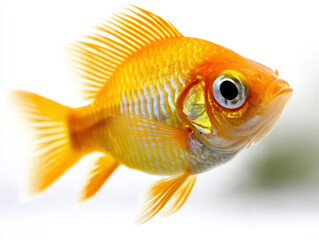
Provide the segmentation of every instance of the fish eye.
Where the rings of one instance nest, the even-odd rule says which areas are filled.
[[[242,106],[246,99],[248,92],[248,87],[246,77],[242,73],[232,70],[227,70],[219,74],[215,80],[212,87],[214,97],[217,102],[222,106],[229,109],[234,109]]]

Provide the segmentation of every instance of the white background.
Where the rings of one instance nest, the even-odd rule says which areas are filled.
[[[307,140],[317,133],[319,78],[319,18],[317,1],[280,1],[276,0],[254,1],[241,0],[217,1],[145,1],[71,0],[47,1],[1,0],[0,57],[1,102],[0,199],[0,239],[128,239],[195,239],[318,239],[319,208],[318,179],[303,177],[294,182],[268,188],[249,188],[254,179],[250,178],[252,166],[271,150],[272,140],[297,132],[291,139],[298,146],[307,147]],[[92,159],[84,159],[42,194],[36,197],[27,198],[23,195],[25,166],[31,155],[23,129],[16,121],[6,100],[6,94],[8,90],[17,88],[32,91],[70,106],[80,106],[80,102],[65,52],[65,46],[83,35],[94,25],[131,3],[151,11],[169,21],[184,35],[206,39],[227,47],[245,56],[278,70],[281,78],[287,80],[294,89],[294,94],[282,118],[273,133],[255,147],[242,153],[228,164],[199,176],[192,194],[183,208],[176,214],[168,218],[156,218],[142,226],[134,224],[139,201],[145,190],[157,177],[121,167],[94,198],[82,204],[75,204],[86,171]],[[309,149],[310,154],[316,150]],[[305,161],[307,156],[299,160]]]

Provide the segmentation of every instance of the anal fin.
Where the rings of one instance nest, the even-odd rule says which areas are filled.
[[[111,156],[111,155],[107,154],[106,155],[99,157],[96,161],[94,165],[89,174],[89,176],[85,186],[84,187],[81,192],[79,202],[81,202],[86,200],[93,196],[98,191],[119,165],[117,161]]]
[[[139,216],[137,222],[141,224],[149,220],[162,210],[167,203],[169,203],[167,210],[168,215],[169,215],[175,212],[183,205],[187,198],[195,182],[196,177],[191,175],[187,170],[185,173],[177,177],[173,178],[163,179],[157,182],[149,189],[147,193],[142,207],[142,211]]]

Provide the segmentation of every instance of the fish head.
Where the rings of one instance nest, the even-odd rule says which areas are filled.
[[[287,82],[279,78],[277,69],[275,72],[271,69],[261,64],[241,56],[229,50],[229,54],[227,54],[222,58],[215,58],[211,61],[207,61],[199,67],[193,75],[193,84],[186,95],[184,102],[183,114],[198,139],[205,144],[220,151],[237,152],[259,142],[264,136],[268,135],[275,126],[279,119],[287,102],[292,94],[292,90]]]

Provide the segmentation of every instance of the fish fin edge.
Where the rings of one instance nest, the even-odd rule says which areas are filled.
[[[188,144],[187,140],[190,132],[187,130],[171,126],[167,124],[146,118],[138,115],[132,114],[127,113],[122,116],[114,115],[110,115],[108,118],[108,125],[112,129],[112,133],[117,134],[117,136],[126,147],[139,154],[145,154],[146,149],[149,149],[149,152],[156,154],[164,150],[168,154],[176,155],[176,152],[184,150],[188,150]]]
[[[119,12],[111,17],[112,21],[106,21],[96,26],[90,34],[85,37],[82,41],[78,41],[68,47],[68,51],[75,70],[80,78],[81,82],[80,88],[82,96],[85,100],[90,100],[94,99],[106,83],[111,80],[112,76],[116,69],[132,55],[136,53],[141,49],[157,41],[174,38],[178,38],[183,36],[172,24],[164,20],[160,17],[150,12],[138,7],[132,5],[130,8],[125,8],[129,13]]]
[[[168,178],[160,180],[151,186],[151,187],[147,192],[142,205],[142,209],[138,217],[137,222],[139,225],[148,221],[161,211],[183,184],[187,179],[190,175],[190,172],[186,171],[181,175],[177,177],[172,178]]]
[[[19,116],[21,119],[27,122],[34,140],[33,144],[34,148],[34,158],[32,162],[29,174],[28,190],[30,194],[36,194],[42,192],[54,182],[81,158],[81,153],[73,148],[70,137],[67,118],[68,115],[73,109],[67,107],[36,94],[25,91],[16,90],[11,92],[10,93],[10,97],[14,105],[20,109]]]
[[[87,177],[87,179],[85,185],[81,191],[80,196],[78,202],[81,203],[87,200],[97,193],[104,184],[117,168],[118,168],[119,164],[111,155],[107,154],[106,154],[96,159]]]
[[[165,206],[162,212],[161,213],[162,216],[169,216],[173,214],[179,210],[184,204],[188,198],[188,197],[191,192],[196,181],[196,176],[194,175],[190,176],[189,176],[182,185],[176,192]]]

